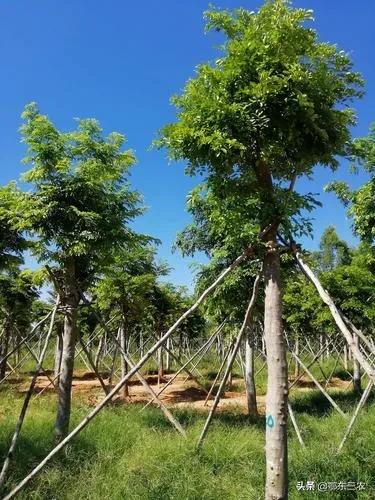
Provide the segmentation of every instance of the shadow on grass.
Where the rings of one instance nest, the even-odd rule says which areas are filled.
[[[6,494],[10,492],[18,482],[19,482],[35,468],[55,446],[53,435],[48,441],[39,436],[35,433],[33,437],[21,436],[17,448],[16,453],[11,463],[7,476],[7,480],[1,494]],[[61,471],[68,470],[78,470],[87,460],[94,461],[98,452],[96,447],[93,443],[81,436],[76,438],[61,451],[49,462],[49,466],[58,467]],[[10,438],[0,443],[0,457],[2,463],[8,450],[10,442]]]
[[[236,428],[245,428],[251,426],[255,426],[260,429],[265,429],[265,420],[264,415],[246,415],[235,409],[234,407],[232,412],[217,412],[213,417],[213,422],[218,422],[226,426]],[[198,423],[203,426],[208,414],[187,408],[181,409],[172,409],[173,414],[184,427],[187,430]],[[171,429],[171,425],[161,412],[154,408],[140,413],[143,422],[147,425],[160,430],[164,430]]]
[[[326,397],[318,390],[303,394],[296,394],[291,398],[291,402],[293,410],[298,413],[305,413],[319,417],[324,417],[336,411]],[[332,398],[343,411],[348,413],[352,413],[360,400],[360,396],[352,391],[346,392],[331,391],[330,395]],[[375,401],[375,396],[373,392],[368,399],[368,403],[371,403]]]
[[[335,369],[334,376],[335,377],[342,379],[340,380],[349,381],[351,378],[351,376],[349,372],[347,371],[342,367],[338,367]]]

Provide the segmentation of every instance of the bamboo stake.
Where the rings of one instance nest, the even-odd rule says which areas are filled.
[[[325,381],[327,381],[327,377],[320,364],[319,359],[317,359],[316,362],[318,366],[320,371],[322,374]],[[306,342],[310,351],[314,358],[314,352],[312,348],[311,347],[310,343],[306,338]],[[330,345],[326,343],[325,350]],[[297,355],[298,357],[298,353],[296,353]]]
[[[332,405],[340,414],[343,418],[347,419],[347,415],[343,413],[341,409],[322,386],[315,378],[308,368],[307,368],[296,354],[292,351],[291,353],[300,364],[301,366],[309,376],[322,393],[328,400]]]
[[[337,451],[339,452],[343,449],[344,444],[348,437],[361,409],[365,403],[371,391],[372,385],[373,387],[373,382],[370,380],[364,392],[363,393],[361,398],[352,417],[345,434],[339,446]]]
[[[0,384],[4,382],[7,379],[16,371],[18,367],[22,365],[24,361],[30,357],[30,353],[27,353],[19,362],[18,364],[13,367],[12,367],[8,361],[7,362],[8,367],[10,368],[10,372],[9,372],[0,380]]]
[[[183,437],[186,438],[186,433],[177,419],[173,415],[170,411],[158,397],[158,396],[142,375],[138,370],[135,373],[138,378],[144,387],[150,394],[152,397],[152,401],[156,401],[160,409],[166,417]],[[131,369],[135,367],[131,359],[123,352],[124,357]]]
[[[26,413],[31,397],[34,388],[42,366],[42,363],[44,359],[52,332],[59,299],[58,297],[54,308],[51,315],[51,320],[49,330],[45,339],[45,342],[40,355],[38,363],[27,393],[25,397],[19,418],[12,438],[11,443],[4,462],[0,475],[0,489],[3,487],[6,477],[18,440],[22,427]]]
[[[51,311],[35,325],[27,336],[25,337],[11,350],[0,360],[0,364],[5,360],[9,358],[17,349],[17,348],[21,347],[24,342],[26,342],[26,340],[30,340],[36,335],[36,331],[38,327],[42,325],[51,315],[53,311]]]
[[[90,422],[105,406],[123,386],[143,365],[157,350],[164,342],[180,325],[190,314],[194,312],[211,292],[223,281],[226,276],[251,255],[253,248],[249,246],[230,266],[226,268],[212,284],[201,294],[197,300],[170,328],[147,352],[129,372],[123,379],[119,381],[113,389],[109,393],[65,438],[23,479],[3,500],[8,500],[12,498],[28,484],[31,479],[68,443],[86,427]],[[273,228],[273,223],[259,235],[263,237]]]
[[[258,290],[259,285],[260,275],[258,274],[254,282],[253,291],[245,316],[244,320],[232,351],[228,360],[227,366],[222,379],[212,407],[206,420],[197,444],[197,449],[199,450],[207,433],[211,420],[218,405],[228,377],[231,368],[241,343],[243,335],[247,328],[251,323]]]
[[[228,347],[221,364],[214,380],[212,385],[211,386],[209,391],[204,402],[205,407],[208,401],[208,400],[211,396],[213,390],[218,380],[229,355],[233,346],[235,341],[235,336],[231,341]]]
[[[206,394],[207,392],[206,387],[202,384],[196,376],[187,368],[186,363],[184,363],[179,357],[170,351],[170,355],[180,366],[184,366],[184,370],[190,379],[191,378]],[[188,360],[191,359],[191,354],[190,357],[186,356],[185,356]],[[167,350],[166,346],[164,346],[164,350],[168,351]],[[157,338],[154,334],[154,337],[157,341]],[[189,363],[187,363],[187,364],[191,364]]]
[[[90,353],[85,344],[83,340],[80,331],[78,334],[78,338],[81,345],[82,349],[86,356],[88,360],[89,364],[94,371],[95,374],[98,379],[103,390],[106,395],[107,395],[109,391],[108,388],[104,382],[92,358]]]
[[[184,430],[178,421],[166,407],[162,401],[160,400],[155,392],[148,383],[138,370],[134,373],[138,378],[144,387],[151,395],[156,402],[163,413],[181,435],[183,435],[186,439],[186,434]],[[82,292],[80,292],[81,297],[84,303],[86,303],[90,309],[91,309],[98,320],[103,326],[103,328],[107,335],[113,339],[121,354],[130,368],[134,368],[134,364],[126,352],[125,349],[117,339],[115,335],[107,328],[104,321],[101,317],[96,311],[86,298]],[[108,390],[105,386],[106,395]],[[97,373],[100,381],[101,379],[99,374]],[[82,342],[82,346],[84,349],[84,345]]]
[[[297,423],[295,419],[294,413],[289,402],[288,403],[288,411],[295,431],[298,439],[302,447],[305,447],[305,444],[303,440],[299,429]]]
[[[215,339],[216,338],[211,338],[209,342],[207,344],[204,350],[200,354],[199,358],[198,359],[192,367],[191,370],[197,370],[197,366],[198,366],[200,362],[210,349],[212,346]],[[186,377],[183,382],[184,385],[186,381],[187,381],[189,377]]]
[[[372,381],[375,382],[375,370],[365,359],[354,341],[353,337],[341,315],[327,291],[322,286],[320,282],[308,265],[304,263],[299,252],[297,250],[295,246],[292,247],[296,259],[301,269],[305,275],[314,285],[324,303],[328,306],[335,321],[340,331],[344,336],[349,346],[352,353]]]
[[[371,345],[370,341],[367,338],[360,329],[356,328],[354,324],[344,315],[342,315],[343,318],[348,325],[353,331],[356,335],[358,335],[361,339],[366,345],[371,353],[375,355],[375,347]]]
[[[184,370],[186,366],[194,360],[206,346],[208,344],[212,341],[214,341],[216,337],[220,332],[220,330],[217,330],[203,345],[174,375],[161,389],[157,394],[157,396],[160,396],[165,390],[175,379],[179,374],[180,372]],[[141,410],[142,411],[147,407],[154,401],[150,400]],[[224,326],[224,321],[221,326]]]
[[[318,358],[324,350],[325,348],[325,346],[324,346],[319,349],[319,350],[315,355],[313,359],[309,363],[306,368],[310,368],[314,363],[317,358],[318,360]],[[303,376],[306,372],[306,370],[304,370],[295,380],[290,384],[288,389],[290,390]],[[294,352],[290,353],[293,354],[293,353]]]
[[[36,398],[41,396],[41,395],[47,388],[51,386],[51,382],[48,384],[35,396]],[[74,359],[75,359],[84,351],[82,349],[75,353]],[[59,378],[61,371],[53,378],[52,382],[54,382]],[[91,341],[95,339],[101,332],[102,331],[98,331],[93,337],[91,340]]]
[[[326,389],[328,386],[335,371],[338,364],[339,359],[340,355],[339,353],[336,358],[336,360],[333,368],[326,381],[324,388]]]
[[[17,353],[17,349],[19,349],[21,344],[24,343],[28,351],[32,357],[33,357],[37,364],[38,364],[40,356],[36,355],[32,349],[28,342],[28,341],[32,339],[23,338],[21,333],[17,325],[14,325],[14,328],[18,333],[23,341],[24,342],[19,342],[15,347]],[[41,371],[44,371],[47,378],[52,382],[52,380],[42,365],[41,367]],[[19,363],[17,363],[17,365],[15,369],[11,368],[11,372],[13,373],[19,365]],[[48,318],[51,313],[45,317]]]

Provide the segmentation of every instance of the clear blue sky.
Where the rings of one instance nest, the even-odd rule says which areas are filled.
[[[74,126],[73,117],[97,117],[106,131],[116,130],[126,134],[129,146],[135,150],[138,160],[132,175],[132,184],[142,192],[149,210],[136,224],[137,229],[159,237],[164,242],[158,253],[174,267],[171,278],[175,283],[191,285],[192,276],[188,266],[191,261],[170,252],[176,234],[190,220],[184,208],[186,195],[197,181],[184,175],[183,165],[168,165],[165,152],[150,151],[149,146],[157,131],[162,125],[174,119],[174,111],[169,102],[170,96],[181,89],[187,79],[193,75],[195,66],[201,62],[214,59],[217,53],[214,47],[218,40],[214,35],[204,35],[202,14],[209,2],[201,0],[149,0],[145,1],[101,0],[2,0],[0,4],[0,65],[1,69],[0,114],[0,182],[5,183],[18,177],[23,168],[20,162],[24,152],[19,136],[20,114],[25,104],[35,100],[61,130]],[[375,66],[373,61],[375,4],[372,0],[295,0],[294,5],[312,8],[315,12],[315,26],[323,40],[337,43],[340,48],[350,52],[357,68],[365,75],[367,96],[357,104],[359,123],[353,134],[366,135],[369,123],[375,119]],[[341,236],[353,242],[349,223],[342,208],[332,195],[322,194],[322,187],[333,178],[347,178],[354,187],[363,181],[363,176],[349,177],[343,167],[336,175],[320,169],[313,183],[300,183],[299,189],[320,192],[324,208],[315,212],[315,239],[305,243],[311,248],[315,247],[325,226],[334,222]],[[216,0],[217,7],[256,9],[262,2],[257,0]]]

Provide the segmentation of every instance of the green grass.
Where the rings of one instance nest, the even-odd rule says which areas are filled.
[[[178,435],[156,408],[150,408],[140,414],[138,406],[112,405],[104,410],[73,442],[66,455],[62,454],[46,467],[19,497],[23,499],[91,499],[147,499],[151,500],[246,499],[255,500],[263,497],[264,473],[264,418],[249,421],[247,417],[235,412],[216,415],[202,451],[198,454],[195,450],[196,441],[205,418],[190,411],[173,411],[187,430],[187,441]],[[375,499],[375,404],[371,403],[361,414],[353,432],[341,454],[337,455],[336,450],[344,431],[346,423],[316,391],[302,394],[292,393],[292,403],[307,449],[302,449],[295,437],[293,429],[289,428],[290,499],[302,498]],[[44,397],[33,399],[24,427],[7,486],[8,490],[13,486],[46,455],[53,445],[53,427],[56,396],[49,394]],[[23,399],[6,388],[0,392],[0,453],[4,455]],[[297,481],[361,481],[367,483],[365,492],[299,492],[296,488]],[[72,425],[77,423],[89,410],[84,401],[75,399]],[[349,393],[335,396],[343,409],[352,412],[357,399]]]

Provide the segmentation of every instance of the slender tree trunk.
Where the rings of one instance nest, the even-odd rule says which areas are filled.
[[[300,373],[300,365],[296,358],[295,360],[295,368],[294,377],[295,379],[299,377]],[[295,343],[295,353],[299,358],[299,338],[297,335]]]
[[[166,342],[166,348],[167,346],[166,355],[166,361],[165,366],[167,373],[170,371],[170,358],[171,340],[169,336]]]
[[[252,334],[250,328],[247,328],[246,344],[245,361],[245,380],[247,399],[248,414],[253,415],[258,413],[257,409],[256,390],[254,375],[254,352]]]
[[[123,320],[120,329],[120,344],[122,352],[120,353],[121,357],[121,378],[124,378],[127,374],[129,370],[129,367],[125,357],[122,353],[126,353],[127,345],[127,334],[125,325]],[[128,382],[126,382],[123,387],[122,390],[122,395],[125,399],[129,397],[129,389]]]
[[[266,356],[266,346],[264,334],[263,334],[261,338],[262,350],[263,355]]]
[[[326,337],[325,341],[326,343],[326,359],[329,359],[330,355],[330,351],[328,338]]]
[[[143,332],[141,332],[140,335],[140,356],[143,357],[144,353],[144,341]]]
[[[102,353],[103,348],[103,344],[105,332],[104,331],[100,338],[98,345],[97,351],[96,353],[94,362],[97,369],[99,369],[100,358]]]
[[[323,359],[324,357],[323,341],[323,337],[321,334],[319,337],[319,349],[321,352],[321,354],[320,358]]]
[[[348,352],[348,358],[351,362],[353,358],[351,349],[349,349]]]
[[[274,240],[270,242],[271,246],[264,260],[265,299],[264,331],[266,344],[268,375],[266,406],[266,481],[265,496],[266,500],[276,500],[287,499],[288,495],[287,425],[288,381],[287,374],[286,352],[283,335],[282,320],[282,295],[280,273],[280,259]]]
[[[2,336],[0,346],[0,360],[4,360],[0,362],[0,379],[2,379],[6,376],[7,359],[5,359],[8,353],[9,343],[10,339],[12,335],[12,329],[11,324],[9,320],[6,320],[4,327],[3,335]]]
[[[344,345],[344,356],[343,354],[344,362],[344,366],[347,371],[348,368],[348,352],[347,347],[348,346]]]
[[[229,392],[232,388],[233,382],[233,365],[232,363],[230,367],[229,365],[230,359],[230,355],[227,360],[227,366],[229,370],[226,387]]]
[[[158,350],[157,356],[158,368],[158,386],[160,385],[164,376],[164,372],[163,355],[163,349],[161,346]],[[160,337],[162,336],[162,333],[161,332]]]
[[[79,295],[76,288],[75,277],[75,265],[74,260],[70,260],[67,264],[65,271],[65,295],[62,300],[65,314],[64,319],[63,349],[61,359],[61,366],[59,382],[58,398],[57,415],[55,425],[55,431],[56,441],[59,442],[69,433],[69,425],[71,410],[71,395],[74,365],[75,349],[77,334],[77,309],[79,301]]]
[[[362,394],[361,379],[361,370],[360,365],[357,359],[353,356],[353,391],[358,394]],[[359,350],[359,337],[354,332],[353,334],[353,339],[356,346]]]
[[[15,365],[18,365],[20,362],[20,358],[21,350],[19,345],[21,340],[21,335],[19,331],[15,332],[14,333],[13,338],[14,346],[13,344],[13,349],[15,349]]]
[[[55,347],[55,353],[54,374],[54,378],[56,378],[58,383],[59,374],[61,369],[61,363],[63,348],[63,331],[62,333],[59,323],[57,326],[56,344]]]

